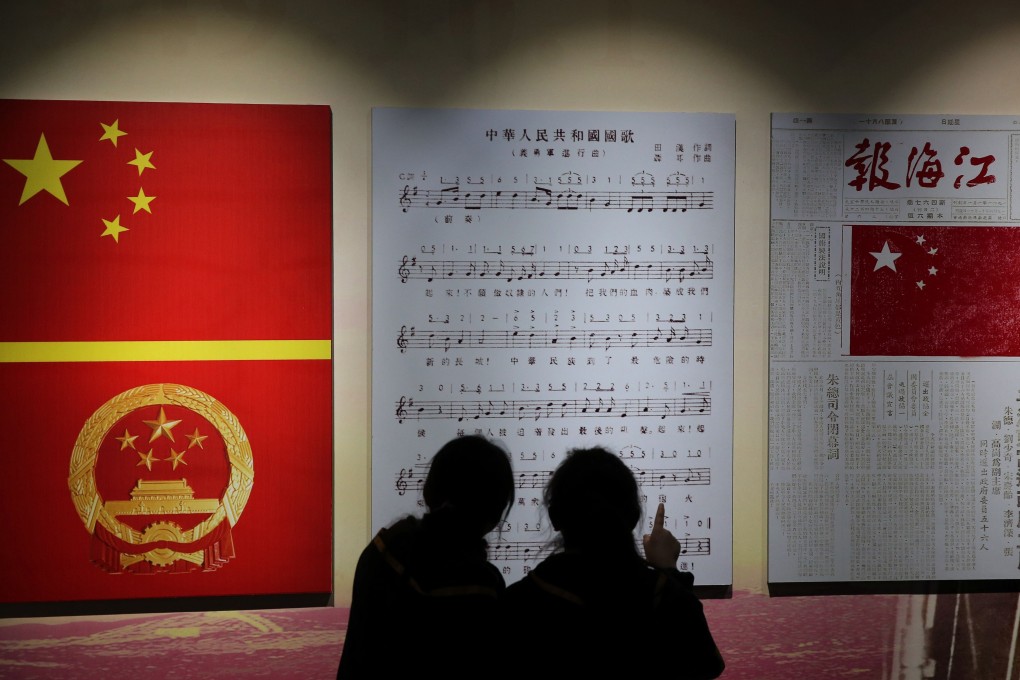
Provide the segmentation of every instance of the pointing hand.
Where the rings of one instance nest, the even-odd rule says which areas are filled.
[[[677,561],[681,553],[681,547],[680,543],[669,530],[664,527],[665,511],[664,504],[660,503],[656,512],[651,533],[643,535],[643,546],[645,551],[646,561],[654,567],[665,569],[675,569]]]

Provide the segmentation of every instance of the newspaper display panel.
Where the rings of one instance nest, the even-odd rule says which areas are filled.
[[[1016,276],[1020,245],[1020,201],[1012,184],[1020,155],[1020,118],[983,116],[775,114],[772,123],[770,279],[769,460],[769,579],[770,583],[1016,579],[1020,557],[1020,470],[1016,451],[1020,394],[1020,279]]]

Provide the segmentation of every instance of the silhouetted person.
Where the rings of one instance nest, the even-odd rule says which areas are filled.
[[[717,678],[725,666],[710,632],[701,604],[693,592],[693,575],[675,569],[682,546],[664,526],[664,506],[659,504],[651,533],[644,536],[645,560],[639,555],[633,531],[643,515],[635,477],[619,457],[602,448],[573,450],[554,472],[545,490],[544,500],[552,527],[560,533],[560,549],[537,565],[525,578],[509,586],[504,597],[511,654],[519,653],[513,671],[549,677],[702,679]]]
[[[466,436],[449,441],[433,456],[422,492],[428,510],[422,518],[407,517],[380,531],[359,557],[354,579],[351,610],[337,677],[341,679],[396,677],[478,677],[480,665],[488,661],[495,640],[498,599],[506,586],[499,570],[488,562],[484,536],[505,518],[514,496],[514,482],[509,455],[484,437]]]

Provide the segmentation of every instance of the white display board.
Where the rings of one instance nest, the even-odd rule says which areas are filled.
[[[1018,578],[1018,518],[1017,410],[1020,404],[1020,282],[1016,260],[1020,250],[1020,205],[1014,182],[1020,150],[1020,120],[1015,117],[968,116],[776,114],[772,123],[772,159],[769,434],[769,582],[910,581]]]
[[[512,583],[550,553],[553,536],[541,503],[543,485],[569,448],[600,446],[618,453],[636,473],[647,512],[639,531],[648,531],[658,502],[667,504],[666,526],[682,541],[681,567],[694,572],[699,585],[729,585],[732,580],[731,535],[734,122],[733,115],[546,111],[379,109],[373,111],[373,359],[372,524],[377,528],[424,509],[420,492],[430,456],[455,435],[478,433],[499,441],[511,452],[518,482],[517,497],[508,521],[489,537],[490,556]]]

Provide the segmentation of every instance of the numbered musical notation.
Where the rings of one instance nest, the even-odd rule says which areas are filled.
[[[402,326],[395,342],[401,353],[412,350],[482,349],[578,349],[644,348],[661,347],[711,347],[713,338],[712,330],[671,326],[660,328],[636,330],[630,329],[601,329],[597,331],[557,330],[504,330],[419,331],[406,325]]]
[[[622,210],[635,213],[685,213],[691,210],[713,210],[714,191],[579,191],[570,187],[554,189],[540,186],[529,189],[494,190],[470,186],[463,189],[459,184],[441,188],[424,188],[408,185],[400,189],[398,201],[403,212],[418,208],[427,209],[448,209],[457,208],[467,210],[498,209],[547,209],[568,211],[589,210]]]
[[[548,280],[583,280],[589,282],[605,279],[650,280],[666,282],[680,282],[691,279],[710,280],[714,275],[714,262],[706,255],[699,259],[667,260],[634,262],[625,257],[611,260],[551,260],[545,261],[523,260],[433,260],[404,255],[396,271],[402,284],[412,279],[430,282],[441,280],[493,280],[506,282]]]
[[[547,542],[533,541],[490,541],[488,548],[488,557],[492,562],[511,561],[522,561],[539,560],[549,555],[555,547]],[[711,539],[707,537],[677,537],[680,544],[680,555],[688,557],[699,556],[707,556],[711,554]]]
[[[610,398],[555,400],[422,400],[401,396],[395,405],[394,414],[399,424],[407,420],[450,419],[460,421],[494,419],[538,420],[543,419],[596,417],[600,418],[655,417],[662,419],[669,417],[704,416],[711,414],[711,396],[706,392],[695,392],[672,398],[646,398],[620,399]]]

